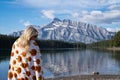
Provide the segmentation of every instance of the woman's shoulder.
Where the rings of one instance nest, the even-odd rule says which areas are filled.
[[[35,40],[31,40],[31,42],[34,46],[38,46],[38,42]]]
[[[16,39],[12,46],[12,48],[16,48],[14,47],[16,46],[20,43],[18,43],[19,39]]]
[[[39,46],[37,42],[38,41],[33,40],[35,41],[32,41],[31,45],[30,43],[30,50],[33,49],[40,50]]]

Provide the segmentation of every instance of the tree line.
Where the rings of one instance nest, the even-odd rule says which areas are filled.
[[[18,37],[9,36],[0,34],[0,49],[11,49],[12,45],[17,38]]]
[[[104,40],[99,42],[95,42],[87,45],[88,48],[101,48],[114,47],[120,47],[120,31],[119,31],[109,40]]]
[[[120,31],[118,32],[109,40],[104,40],[99,42],[95,42],[90,44],[87,44],[79,42],[74,43],[68,42],[57,40],[40,40],[38,39],[37,41],[39,45],[40,48],[42,49],[46,49],[50,48],[48,49],[63,48],[87,48],[85,47],[90,48],[100,48],[115,47],[120,47]],[[0,34],[0,49],[11,49],[11,47],[14,42],[18,37],[16,37],[5,35]]]
[[[37,41],[39,45],[40,48],[43,49],[49,49],[47,48],[51,49],[52,47],[52,49],[59,48],[86,48],[86,44],[80,42],[76,43],[72,43],[63,41],[55,40],[40,40],[38,39]],[[12,45],[18,37],[16,37],[5,35],[0,34],[0,49],[11,49]]]

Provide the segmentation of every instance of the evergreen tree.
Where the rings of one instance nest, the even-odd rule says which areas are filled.
[[[120,47],[120,31],[116,33],[112,40],[112,45],[115,47]]]
[[[60,48],[86,48],[86,44],[82,43],[72,43],[63,41],[53,40],[37,40],[38,43],[40,48],[43,49],[47,49],[47,48],[51,49]],[[8,35],[1,35],[0,33],[0,49],[11,49],[12,45],[18,37],[6,36]]]

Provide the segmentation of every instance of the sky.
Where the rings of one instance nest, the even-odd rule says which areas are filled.
[[[0,0],[0,34],[9,34],[13,32],[23,30],[25,29],[27,25],[37,25],[42,26],[47,24],[51,22],[54,18],[58,18],[62,20],[65,19],[69,19],[73,21],[79,21],[88,23],[103,27],[110,31],[119,31],[120,29],[120,0]]]

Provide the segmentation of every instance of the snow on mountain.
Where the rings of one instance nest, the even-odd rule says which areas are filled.
[[[38,32],[39,30],[39,34],[38,38],[43,39],[58,40],[60,40],[72,42],[80,42],[87,43],[98,42],[98,41],[111,39],[111,37],[115,34],[112,32],[110,32],[105,29],[106,28],[98,27],[98,26],[86,23],[79,22],[75,21],[67,20],[68,19],[61,20],[57,18],[55,18],[52,22],[45,26],[41,27],[37,27]],[[18,31],[20,32],[13,32],[12,34],[13,36],[17,36],[21,34],[22,31]]]

